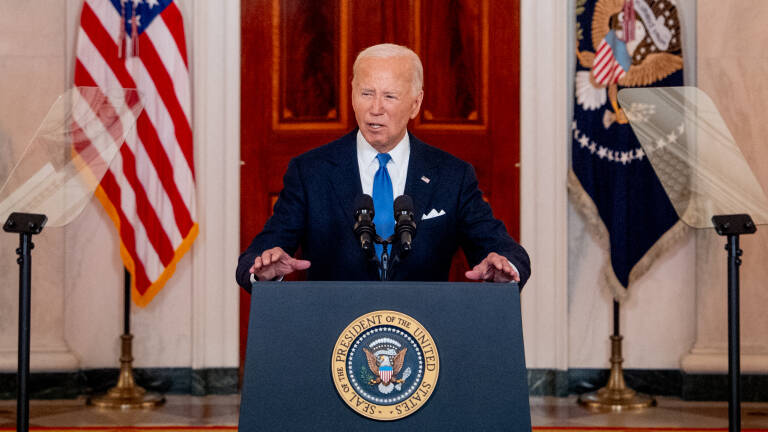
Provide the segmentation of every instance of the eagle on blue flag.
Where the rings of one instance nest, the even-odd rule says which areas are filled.
[[[679,86],[683,84],[683,65],[680,23],[674,0],[576,0],[576,61],[574,119],[572,125],[572,170],[569,174],[569,192],[577,208],[585,215],[588,227],[609,244],[610,261],[604,270],[604,275],[616,298],[623,299],[631,282],[643,274],[657,257],[682,235],[685,229],[630,127],[627,115],[642,115],[642,107],[634,107],[629,114],[618,105],[617,95],[619,88],[649,86]]]

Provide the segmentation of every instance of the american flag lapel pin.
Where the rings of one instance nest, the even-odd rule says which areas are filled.
[[[428,177],[424,176],[422,176],[421,179],[424,183],[429,184],[430,180]]]

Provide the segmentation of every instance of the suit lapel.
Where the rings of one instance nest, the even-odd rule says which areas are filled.
[[[414,202],[416,220],[420,222],[423,214],[425,214],[431,202],[435,189],[435,183],[437,175],[438,160],[428,158],[427,151],[427,146],[411,134],[410,135],[411,150],[405,189],[405,194],[411,196]]]
[[[329,170],[328,177],[337,199],[337,202],[341,203],[351,225],[354,215],[354,202],[357,196],[362,194],[362,187],[360,181],[359,167],[357,162],[356,143],[356,138],[357,128],[354,131],[341,138],[339,145],[340,147],[338,152],[333,152],[333,155],[327,159],[330,165]]]

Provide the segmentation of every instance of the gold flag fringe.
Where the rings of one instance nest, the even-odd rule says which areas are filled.
[[[579,180],[573,171],[569,169],[567,186],[569,198],[574,206],[585,220],[586,229],[602,249],[606,251],[606,258],[600,271],[601,275],[599,282],[603,288],[607,289],[616,301],[621,302],[627,299],[629,294],[627,289],[619,282],[613,270],[610,259],[610,252],[609,235],[593,201],[583,188]],[[680,246],[680,240],[687,235],[689,228],[679,219],[667,232],[663,234],[636,264],[631,270],[629,276],[629,286],[643,276],[650,268],[653,262],[669,251],[675,246]]]

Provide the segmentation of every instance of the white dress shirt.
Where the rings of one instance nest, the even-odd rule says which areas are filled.
[[[410,154],[410,143],[407,131],[403,138],[388,154],[392,157],[387,164],[387,169],[392,182],[393,200],[398,197],[404,194],[405,185],[406,181]],[[378,151],[367,142],[360,131],[358,131],[356,140],[358,164],[363,194],[372,195],[373,181],[375,174],[379,168],[379,162],[377,158]]]

